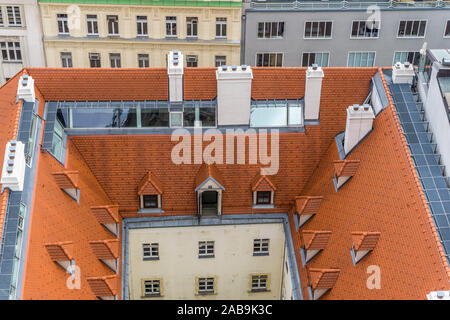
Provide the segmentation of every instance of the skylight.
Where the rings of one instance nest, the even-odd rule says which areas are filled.
[[[251,106],[250,127],[280,127],[295,126],[293,127],[303,126],[303,100],[252,100]]]

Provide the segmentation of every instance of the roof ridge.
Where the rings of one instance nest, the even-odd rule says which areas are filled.
[[[429,208],[426,202],[426,198],[421,185],[410,153],[407,145],[406,140],[401,128],[400,123],[394,108],[394,104],[385,78],[382,70],[384,69],[380,67],[379,70],[380,75],[387,97],[389,104],[387,108],[391,114],[400,139],[401,143],[406,155],[408,164],[412,172],[415,183],[418,189],[421,200],[427,214],[427,219],[431,229],[435,242],[437,246],[438,252],[443,264],[444,269],[447,275],[448,280],[450,280],[450,268],[448,264],[446,256],[441,243]]]

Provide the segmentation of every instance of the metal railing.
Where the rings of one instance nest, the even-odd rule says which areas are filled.
[[[253,1],[249,4],[251,9],[273,10],[318,10],[341,9],[343,10],[348,9],[365,9],[371,6],[377,6],[382,9],[402,9],[433,8],[450,8],[450,1],[437,0],[435,1],[411,1],[407,2],[390,0],[390,1],[367,2],[347,1],[314,1],[316,2],[308,1],[278,2],[271,2],[268,0],[268,2],[261,2]]]

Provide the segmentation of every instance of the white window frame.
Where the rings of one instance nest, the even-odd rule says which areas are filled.
[[[58,34],[61,35],[68,35],[70,34],[70,30],[68,24],[68,15],[64,13],[62,14],[57,14],[57,18]]]
[[[144,37],[148,36],[148,20],[147,16],[136,16],[136,33],[137,37]],[[142,33],[139,33],[139,26],[140,26]],[[142,18],[146,17],[145,18],[145,19]],[[145,34],[144,32],[145,29]]]
[[[397,31],[397,35],[396,35],[398,39],[402,39],[421,38],[425,38],[427,31],[428,23],[428,19],[403,19],[399,20]],[[423,21],[425,21],[425,26],[424,35],[422,36],[416,35],[418,36],[408,36],[404,35],[400,36],[399,34],[401,22],[403,22],[403,21],[407,23],[407,22],[412,21],[419,21],[419,25],[418,32],[419,34],[420,27],[420,23]],[[406,30],[406,23],[405,25],[405,32]],[[411,31],[412,33],[412,29],[411,27]]]
[[[120,35],[119,22],[119,16],[117,15],[107,15],[106,19],[107,23],[107,26],[108,36],[118,36]],[[111,29],[112,29],[110,33],[110,22],[111,24]]]
[[[20,6],[6,6],[6,17],[8,22],[8,26],[11,27],[21,27],[23,26],[22,11]],[[12,17],[13,19],[13,23],[10,23],[10,21],[8,11],[9,7],[10,9],[11,7],[13,16]],[[16,9],[18,9],[18,15],[17,17],[17,13]]]
[[[265,292],[269,291],[270,285],[270,274],[251,274],[250,277],[250,291],[253,292]],[[263,279],[261,278],[265,277],[264,286],[261,285]],[[257,280],[257,286],[254,286],[254,279]]]
[[[150,59],[149,54],[141,53],[142,54],[138,54],[138,67],[141,68],[146,68],[150,66]],[[140,66],[141,61],[143,61],[143,64],[147,63],[147,66],[143,65],[144,66]]]
[[[155,208],[144,208],[144,196],[147,195],[151,195],[149,194],[143,194],[145,195],[140,195],[140,208],[143,210],[156,210],[161,209],[161,202],[162,204],[161,194],[151,194],[157,196],[157,207]]]
[[[71,68],[73,67],[73,63],[72,54],[71,52],[60,52],[61,62],[61,67],[64,68]],[[64,66],[64,61],[66,64],[66,66]]]
[[[215,254],[215,242],[213,241],[199,241],[198,253],[198,257],[201,258],[214,258]]]
[[[88,35],[93,35],[97,36],[99,35],[98,30],[98,16],[95,14],[87,14],[86,16],[87,34]],[[89,32],[90,26],[93,32]],[[95,29],[97,29],[97,32],[95,32]]]
[[[255,66],[257,66],[258,56],[258,54],[263,54],[261,55],[268,54],[269,54],[269,62],[270,60],[270,56],[271,54],[275,54],[276,55],[275,64],[277,64],[278,56],[278,54],[281,54],[281,60],[282,58],[281,64],[280,66],[274,65],[276,66],[265,66],[268,67],[283,67],[284,57],[284,53],[282,52],[257,52],[255,56]],[[263,57],[263,62],[264,60],[264,55]]]
[[[189,38],[197,38],[198,36],[198,29],[199,25],[198,21],[199,21],[198,17],[186,17],[186,36]],[[188,33],[189,27],[190,25],[191,33],[191,34]],[[196,30],[195,34],[192,34],[194,29]],[[188,20],[189,19],[191,20]]]
[[[412,52],[413,54],[413,61],[410,63],[413,64],[415,66],[413,62],[416,55],[419,57],[419,61],[420,59],[420,52],[418,51],[410,51],[407,50],[403,51],[394,51],[393,60],[392,66],[393,65],[398,61],[395,61],[395,55],[398,53],[402,54],[406,53],[406,55],[407,55]],[[399,61],[403,63],[407,60],[404,61]]]
[[[88,54],[89,58],[89,66],[92,68],[97,68],[101,67],[101,54],[99,53],[93,52]],[[91,61],[99,61],[99,66],[93,67],[91,65]],[[95,59],[95,60],[91,58],[93,56],[96,55],[98,56],[98,59]]]
[[[301,55],[301,59],[300,64],[303,68],[303,56],[304,54],[308,54],[308,63],[310,59],[310,57],[309,55],[313,54],[318,55],[316,54],[321,54],[322,56],[326,54],[327,56],[327,65],[325,66],[322,64],[317,64],[321,67],[327,67],[331,64],[329,64],[330,58],[330,52],[325,51],[323,52],[302,52]],[[311,66],[311,64],[308,64],[308,66]],[[323,59],[322,57],[322,61],[323,63]],[[318,62],[313,62],[316,63]]]
[[[376,51],[349,51],[347,55],[347,68],[348,66],[350,68],[349,64],[350,58],[350,54],[353,53],[361,53],[359,54],[368,53],[366,54],[374,53],[373,66],[362,66],[365,67],[375,67],[376,65]],[[360,66],[354,66],[351,68],[356,67],[362,67]]]
[[[334,21],[332,20],[307,20],[309,21],[305,21],[304,26],[303,35],[303,39],[322,40],[329,40],[333,38],[333,29]],[[306,24],[309,23],[317,23],[326,23],[330,22],[331,24],[330,35],[329,37],[325,36],[324,37],[318,36],[317,37],[309,36],[310,37],[305,36],[306,30]],[[326,24],[325,26],[325,32],[326,30]]]
[[[110,67],[113,68],[120,68],[122,67],[121,58],[121,54],[119,53],[109,53]],[[119,66],[116,65],[119,64]],[[114,66],[112,65],[114,64]],[[113,62],[114,60],[114,63]]]
[[[152,279],[142,279],[142,297],[144,298],[159,297],[163,296],[163,292],[162,279],[160,278],[154,278]],[[146,289],[147,289],[146,285],[148,284],[151,289],[149,293],[148,294]],[[158,284],[159,290],[155,291],[155,284]]]
[[[378,33],[376,37],[370,36],[353,36],[353,24],[356,22],[358,22],[358,28],[362,22],[365,23],[375,21],[373,20],[369,21],[365,20],[354,20],[351,22],[350,29],[350,39],[363,40],[378,39],[380,34],[381,26],[381,22],[380,20],[376,20],[375,22],[378,26]],[[373,29],[371,33],[372,35],[373,33]]]
[[[23,57],[21,49],[20,42],[18,41],[0,41],[0,43],[4,43],[5,47],[0,46],[0,50],[2,53],[2,61],[7,62],[11,62],[20,63],[23,61]],[[3,59],[3,51],[6,51],[7,59]],[[13,51],[14,53],[14,59],[12,59],[10,52]],[[20,54],[20,59],[17,59],[18,53],[17,55],[18,51]],[[9,45],[11,43],[12,43],[12,47],[11,49]]]
[[[208,276],[206,277],[198,277],[197,280],[197,286],[196,290],[198,295],[208,295],[215,294],[216,292],[216,277]],[[211,280],[212,282],[212,290],[207,287],[211,287]],[[201,286],[205,288],[201,290]]]
[[[171,111],[173,112],[169,112],[169,127],[172,128],[182,128],[184,123],[184,119],[183,112],[181,111]],[[172,114],[181,114],[181,124],[180,126],[176,126],[172,124]]]
[[[159,243],[142,243],[142,256],[144,261],[151,260],[159,260]]]
[[[2,6],[0,6],[0,27],[4,27],[5,25],[3,13],[4,11]]]
[[[216,55],[215,58],[215,67],[219,67],[223,65],[226,65],[227,60],[227,56],[226,55],[222,56]],[[224,62],[222,64],[218,65],[217,64],[218,61]],[[218,59],[219,58],[221,59]],[[225,59],[222,59],[223,58]]]
[[[285,26],[286,25],[285,21],[277,21],[269,22],[263,21],[265,22],[257,22],[257,39],[282,39],[284,38]],[[277,24],[277,36],[272,36],[272,24],[275,23]],[[264,24],[263,32],[263,36],[261,37],[259,37],[259,25],[260,23]],[[278,33],[279,28],[280,30],[280,24],[283,24],[283,35],[279,36]],[[268,37],[264,36],[266,35],[267,25],[269,25],[269,29],[270,36]]]
[[[450,38],[450,20],[447,20],[444,26],[444,32],[443,37],[446,38]],[[449,33],[447,36],[446,34],[447,26],[449,29]]]
[[[174,38],[178,37],[177,18],[176,16],[166,16],[165,19],[165,36],[169,38]],[[170,33],[168,33],[168,27],[170,24]],[[168,19],[170,18],[176,18],[174,19]],[[175,28],[175,32],[173,31]]]
[[[215,38],[218,39],[226,39],[227,37],[228,31],[227,24],[228,20],[227,17],[216,17],[215,30]],[[220,27],[219,26],[220,31],[218,36],[217,32],[217,28],[218,24]],[[225,35],[223,35],[224,31],[225,29]],[[225,19],[223,20],[218,20],[220,19]]]
[[[253,239],[253,256],[269,256],[270,254],[270,239],[268,238],[259,238],[257,239]]]

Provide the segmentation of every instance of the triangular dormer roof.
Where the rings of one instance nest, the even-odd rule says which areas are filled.
[[[268,176],[264,175],[262,175],[258,173],[252,182],[252,191],[276,191],[276,188]]]
[[[152,171],[148,171],[141,181],[138,186],[138,195],[149,194],[162,194],[163,192],[162,186],[160,181],[150,172]]]
[[[220,172],[214,164],[202,164],[202,165],[197,173],[195,183],[195,191],[197,191],[204,185],[209,181],[213,181],[217,186],[217,187],[223,189],[221,190],[225,190],[224,186],[223,185],[223,180],[222,176]]]

